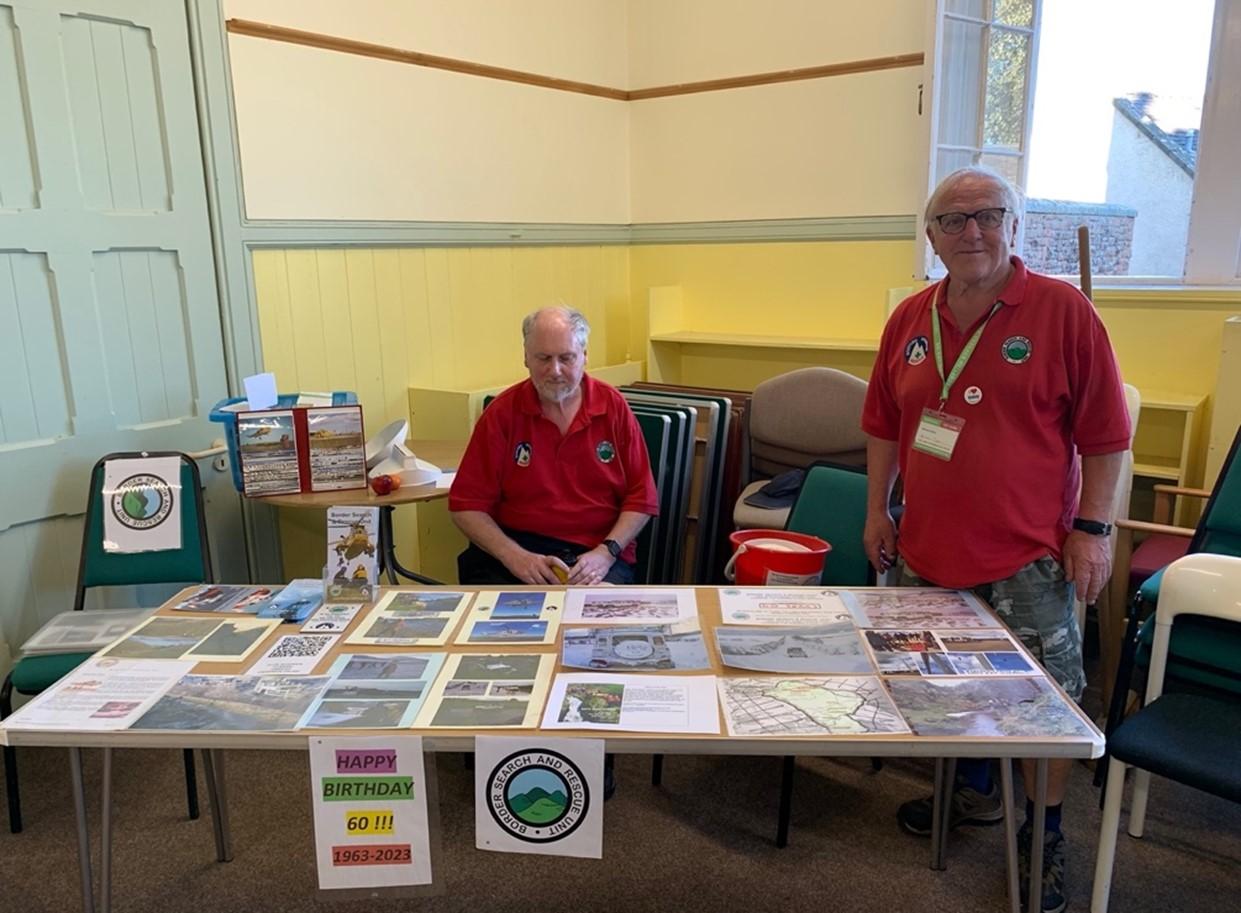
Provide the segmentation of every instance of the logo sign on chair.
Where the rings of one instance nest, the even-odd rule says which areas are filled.
[[[176,456],[110,460],[105,464],[103,488],[104,550],[116,554],[181,549],[181,506],[180,459]]]

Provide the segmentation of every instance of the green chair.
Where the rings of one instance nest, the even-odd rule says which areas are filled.
[[[1241,695],[1241,629],[1227,621],[1190,614],[1178,618],[1170,634],[1164,692]],[[1241,429],[1237,432],[1192,538],[1186,554],[1205,553],[1241,557],[1241,458]],[[1108,737],[1121,725],[1135,670],[1142,671],[1151,667],[1151,653],[1156,627],[1155,613],[1142,622],[1142,617],[1157,609],[1165,568],[1140,585],[1129,612],[1120,660],[1105,731]],[[1096,783],[1106,780],[1105,765],[1096,767]]]
[[[171,583],[206,583],[214,580],[210,556],[198,465],[183,453],[110,453],[95,464],[90,477],[78,577],[73,610],[83,610],[88,588]],[[103,487],[105,463],[110,460],[142,457],[179,457],[181,462],[181,548],[174,550],[131,553],[106,552],[103,548],[104,506]],[[12,714],[12,692],[30,696],[39,695],[93,654],[77,652],[23,657],[17,661],[0,688],[0,720]],[[7,797],[11,832],[20,833],[22,826],[15,748],[4,747]],[[188,807],[191,820],[199,817],[193,752],[184,750]]]
[[[809,467],[785,526],[785,530],[817,536],[831,544],[831,550],[827,556],[821,581],[824,586],[861,587],[875,585],[875,573],[865,553],[863,542],[867,501],[867,480],[865,468],[819,460]]]

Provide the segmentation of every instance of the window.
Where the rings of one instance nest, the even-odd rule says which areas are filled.
[[[1241,175],[1234,152],[1241,140],[1241,0],[930,0],[932,42],[927,65],[930,94],[927,191],[952,170],[974,162],[994,167],[1026,192],[1028,200],[1017,247],[1032,268],[1051,273],[1077,274],[1076,226],[1090,225],[1094,275],[1152,282],[1234,283],[1241,279]],[[922,275],[933,275],[935,264],[928,245],[919,244],[918,268]]]

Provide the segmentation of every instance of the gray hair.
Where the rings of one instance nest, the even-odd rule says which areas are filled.
[[[585,316],[579,310],[563,305],[543,307],[527,315],[522,322],[522,331],[523,345],[527,344],[530,335],[538,321],[545,316],[555,316],[568,325],[572,333],[574,342],[583,350],[587,349],[587,344],[590,332],[590,326]]]
[[[1018,217],[1022,216],[1023,206],[1022,195],[1003,175],[991,168],[981,165],[972,165],[954,171],[941,180],[928,199],[924,215],[924,221],[928,226],[932,222],[939,200],[959,183],[970,179],[986,181],[993,184],[1002,194],[1005,208]]]

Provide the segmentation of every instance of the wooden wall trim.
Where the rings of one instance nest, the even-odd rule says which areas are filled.
[[[483,64],[248,20],[232,18],[226,21],[227,32],[236,34],[464,74],[623,101],[635,101],[846,75],[922,65],[925,57],[921,52],[810,67],[632,90],[620,89]]]

